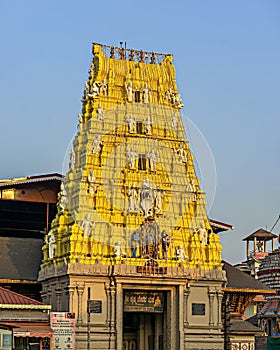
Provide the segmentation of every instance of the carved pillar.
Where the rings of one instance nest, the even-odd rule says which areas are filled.
[[[62,309],[62,304],[61,306],[62,298],[62,288],[59,286],[55,288],[56,295],[57,311],[61,311]]]
[[[223,292],[220,290],[217,291],[218,307],[218,318],[217,325],[220,326],[222,325],[222,306]]]
[[[187,285],[184,291],[184,304],[183,302],[184,308],[184,328],[188,328],[189,324],[188,319],[188,300],[190,292],[190,287]]]
[[[80,323],[82,322],[82,295],[84,291],[84,285],[79,285],[77,286],[78,298],[78,311],[77,322]]]
[[[114,280],[112,279],[110,283],[110,298],[111,304],[110,302],[111,310],[111,327],[114,328],[115,328],[116,320],[115,322],[116,312],[116,300],[115,302],[116,294],[116,285]]]
[[[213,303],[214,301],[215,291],[214,289],[210,287],[208,290],[209,302],[209,325],[212,326],[214,325],[214,317],[213,319],[214,313]]]
[[[109,325],[110,323],[110,283],[105,283],[106,302],[106,324]]]
[[[123,314],[123,292],[121,284],[120,283],[116,285],[116,318],[118,321],[116,325],[116,350],[122,350],[123,348],[123,338],[122,334]]]
[[[68,287],[69,299],[69,312],[74,312],[73,305],[74,307],[74,293],[76,289],[74,286],[70,286]]]
[[[184,313],[184,308],[179,307],[178,310],[179,316],[178,314],[179,324],[178,326],[179,330],[179,349],[184,349],[184,328],[185,324]],[[184,285],[179,285],[178,292],[179,305],[184,305],[185,294]]]
[[[52,288],[50,287],[47,292],[48,298],[48,303],[54,307],[52,303]]]

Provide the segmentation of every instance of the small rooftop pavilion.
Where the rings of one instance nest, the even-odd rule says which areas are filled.
[[[247,242],[247,259],[248,259],[253,255],[254,257],[262,259],[264,256],[268,254],[268,251],[267,242],[271,242],[271,251],[275,250],[274,249],[274,239],[278,237],[277,235],[270,232],[261,228],[251,234],[242,240]],[[252,246],[250,242],[253,242],[253,249],[252,251],[250,250],[251,246]]]

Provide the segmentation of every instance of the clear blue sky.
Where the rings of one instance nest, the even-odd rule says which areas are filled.
[[[280,2],[267,0],[225,0],[135,1],[12,0],[0,0],[0,13],[1,52],[0,61],[1,141],[0,155],[1,163],[0,178],[6,178],[62,171],[63,158],[67,147],[76,130],[77,116],[81,109],[81,98],[91,59],[91,42],[118,45],[120,41],[126,41],[129,48],[173,54],[177,73],[177,83],[185,104],[183,112],[199,129],[206,139],[214,156],[217,173],[217,187],[215,199],[210,211],[210,217],[235,225],[235,230],[221,234],[225,260],[235,264],[245,259],[245,246],[241,239],[261,227],[270,229],[280,213],[280,165],[279,160],[280,138],[280,89],[280,21]],[[280,228],[279,224],[273,232],[278,233]]]

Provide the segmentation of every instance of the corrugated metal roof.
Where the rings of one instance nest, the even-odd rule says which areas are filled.
[[[2,287],[0,287],[0,304],[5,305],[28,305],[32,306],[37,305],[43,306],[44,304],[36,300],[22,295]]]
[[[62,175],[57,173],[52,173],[54,174],[47,174],[43,175],[31,176],[20,178],[14,178],[10,179],[0,180],[0,188],[3,187],[9,187],[24,184],[35,183],[39,182],[54,181],[62,181],[63,177]]]

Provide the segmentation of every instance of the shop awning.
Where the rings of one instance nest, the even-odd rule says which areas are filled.
[[[52,336],[52,332],[50,327],[49,324],[31,323],[11,322],[5,322],[5,324],[15,327],[13,333],[15,337],[27,337],[46,338],[51,338]]]

